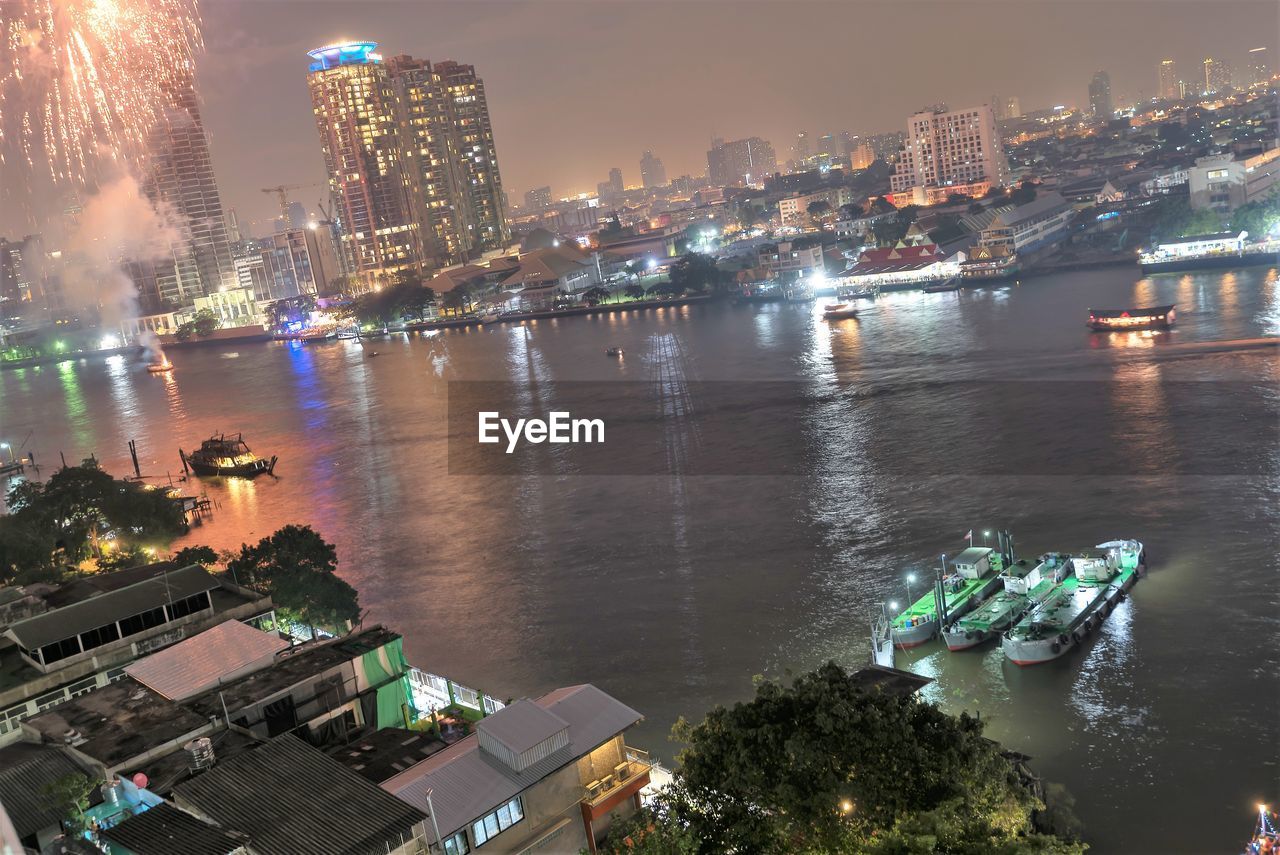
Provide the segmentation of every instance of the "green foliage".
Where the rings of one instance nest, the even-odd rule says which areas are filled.
[[[107,548],[104,543],[103,553],[97,560],[97,567],[100,572],[109,572],[141,566],[152,562],[152,555],[139,546],[127,544],[118,548]]]
[[[1015,205],[1021,206],[1029,203],[1035,199],[1037,194],[1037,189],[1035,184],[1028,180],[1024,180],[1017,188],[1011,191],[1008,198],[1008,202]]]
[[[0,518],[0,582],[23,581],[58,577],[60,565],[75,564],[94,555],[100,536],[114,531],[116,550],[136,559],[138,546],[168,542],[187,529],[181,507],[161,490],[151,490],[137,482],[118,480],[94,465],[61,468],[42,484],[30,480],[14,486],[7,496],[10,514]]]
[[[175,552],[171,559],[177,566],[182,567],[193,565],[200,565],[207,568],[216,565],[219,560],[219,556],[213,548],[206,545],[185,547]]]
[[[672,737],[687,743],[673,786],[660,796],[649,818],[678,840],[684,831],[698,842],[698,852],[765,852],[984,853],[1048,853],[1078,855],[1083,846],[1033,832],[1032,811],[1043,807],[1022,784],[995,744],[982,736],[982,722],[965,714],[955,718],[916,698],[859,690],[839,666],[829,663],[786,686],[771,682],[760,683],[753,701],[711,711],[700,724],[677,723]]]
[[[678,292],[686,291],[701,292],[711,288],[715,288],[722,284],[725,278],[711,256],[695,253],[689,253],[677,260],[670,268],[670,284]]]
[[[832,212],[832,208],[829,202],[825,200],[816,200],[808,204],[807,209],[807,213],[812,220],[819,220],[827,216]]]
[[[1273,190],[1269,195],[1241,206],[1231,213],[1229,220],[1232,232],[1247,231],[1251,240],[1259,240],[1269,235],[1280,222],[1280,190]]]
[[[595,286],[584,292],[583,297],[587,302],[593,305],[598,304],[606,300],[610,293],[605,289],[599,286]]]
[[[95,781],[81,773],[72,773],[55,780],[44,787],[42,793],[53,807],[60,814],[64,827],[73,833],[79,833],[86,829],[88,824],[85,815],[90,805],[90,796],[97,785]]]
[[[362,294],[352,302],[348,310],[360,323],[383,326],[402,321],[420,320],[425,317],[435,298],[434,290],[422,284],[418,277],[405,275],[400,281],[381,290]]]
[[[1211,210],[1193,210],[1187,197],[1168,197],[1160,201],[1155,207],[1151,235],[1154,242],[1165,241],[1192,235],[1214,233],[1221,231],[1223,227],[1223,220],[1220,214]]]
[[[238,583],[269,593],[280,610],[310,626],[343,628],[346,622],[358,620],[360,613],[357,590],[336,575],[337,562],[336,549],[309,526],[288,525],[254,545],[243,545],[239,554],[227,562],[226,569]]]
[[[607,839],[596,850],[602,855],[695,855],[700,851],[698,843],[691,830],[657,811],[645,808],[624,819],[614,821],[611,825]]]
[[[174,333],[179,341],[186,341],[191,339],[193,335],[199,338],[207,338],[220,327],[220,319],[212,310],[207,308],[197,311],[192,319],[181,324]]]
[[[634,299],[639,299],[644,297],[645,291],[643,287],[637,284],[633,284],[626,287],[624,294],[628,297]]]

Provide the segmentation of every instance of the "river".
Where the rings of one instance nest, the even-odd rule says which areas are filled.
[[[958,293],[885,295],[856,319],[826,324],[812,305],[690,306],[411,335],[360,343],[224,345],[175,350],[172,376],[152,376],[120,357],[0,372],[0,439],[27,445],[45,465],[95,454],[114,473],[129,470],[127,440],[137,440],[146,474],[179,473],[178,452],[216,431],[243,431],[256,451],[279,455],[278,478],[206,483],[217,510],[186,541],[230,549],[292,522],[309,523],[338,545],[342,574],[358,588],[370,618],[401,630],[411,662],[503,698],[593,681],[647,716],[632,741],[670,760],[670,723],[749,696],[753,674],[780,677],[831,658],[850,666],[866,660],[868,618],[880,602],[904,599],[907,572],[927,578],[941,553],[962,549],[966,532],[1010,528],[1022,554],[1083,549],[1117,536],[1142,539],[1152,560],[1149,575],[1081,649],[1055,663],[1019,670],[994,647],[954,654],[930,645],[898,662],[936,680],[925,694],[951,711],[980,711],[991,736],[1029,755],[1042,775],[1069,788],[1095,852],[1234,852],[1249,833],[1256,802],[1280,797],[1280,598],[1277,593],[1280,454],[1275,350],[1194,344],[1280,336],[1280,288],[1274,268],[1141,278],[1129,267],[1035,277],[1017,285]],[[545,445],[515,474],[472,474],[465,457],[475,438],[448,427],[448,388],[455,381],[511,381],[534,411],[572,393],[576,412],[610,396],[609,412],[648,413],[588,465]],[[1177,303],[1180,323],[1172,333],[1090,334],[1084,326],[1086,308]],[[641,440],[656,430],[665,458]]]

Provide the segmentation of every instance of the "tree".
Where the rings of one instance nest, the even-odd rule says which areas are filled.
[[[1019,206],[1027,204],[1035,199],[1037,194],[1036,185],[1029,180],[1024,180],[1020,185],[1009,194],[1009,203]]]
[[[1232,232],[1247,231],[1250,238],[1256,240],[1272,234],[1280,227],[1280,190],[1273,190],[1269,195],[1241,206],[1231,213],[1229,219]]]
[[[1044,806],[1020,780],[995,743],[982,737],[983,722],[966,714],[954,717],[915,697],[863,690],[836,663],[829,663],[787,685],[763,681],[752,701],[713,709],[699,725],[678,721],[672,736],[686,743],[673,785],[658,799],[648,821],[690,832],[702,852],[765,852],[988,853],[1082,853],[1082,845],[1035,831],[1032,814]]]
[[[226,563],[226,569],[238,583],[269,593],[280,610],[310,627],[313,634],[316,626],[340,628],[347,622],[356,622],[360,614],[358,595],[354,588],[336,575],[337,561],[336,548],[308,526],[287,525],[252,546],[245,544],[238,555]]]
[[[688,291],[701,292],[718,284],[722,277],[714,259],[704,254],[689,253],[677,260],[670,268],[670,284],[680,291]]]
[[[1209,209],[1193,210],[1187,197],[1167,197],[1155,205],[1151,231],[1152,240],[1156,242],[1171,240],[1196,234],[1203,234],[1221,231],[1223,223],[1221,214]]]
[[[206,545],[197,546],[185,547],[174,553],[171,559],[173,563],[180,567],[195,565],[210,567],[218,564],[219,556],[213,548]]]
[[[610,293],[604,288],[599,286],[595,286],[584,292],[583,297],[589,304],[596,305],[606,300]]]
[[[85,813],[90,805],[90,796],[97,784],[91,778],[81,773],[72,773],[52,781],[43,788],[43,794],[54,809],[60,815],[63,826],[74,835],[78,835],[86,829],[88,825]]]
[[[638,284],[632,284],[627,286],[624,292],[627,297],[634,299],[639,299],[644,297],[645,293],[645,289]]]
[[[829,215],[833,211],[830,203],[826,200],[819,199],[809,203],[806,210],[809,217],[812,222],[817,223]]]

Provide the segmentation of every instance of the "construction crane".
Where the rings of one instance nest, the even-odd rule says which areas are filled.
[[[287,222],[289,218],[288,209],[289,205],[288,192],[294,190],[310,188],[322,186],[327,186],[327,184],[319,182],[283,185],[260,189],[263,193],[276,195],[278,199],[280,208],[281,215]]]

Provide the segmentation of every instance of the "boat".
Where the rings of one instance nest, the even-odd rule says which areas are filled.
[[[878,297],[880,293],[880,287],[877,285],[871,285],[853,289],[842,289],[838,295],[844,299],[848,300],[867,299],[874,299]]]
[[[850,304],[846,303],[839,303],[835,304],[829,304],[824,307],[823,314],[824,319],[829,320],[836,320],[854,318],[858,317],[858,310]]]
[[[620,357],[624,355],[625,351],[620,347],[611,347],[605,350],[605,356],[616,357]]]
[[[990,547],[969,547],[952,560],[953,573],[946,573],[944,556],[944,576],[935,583],[934,590],[924,595],[891,620],[891,632],[894,643],[898,648],[905,649],[926,643],[938,634],[941,625],[967,613],[1001,587],[1004,557]]]
[[[1093,331],[1123,331],[1143,329],[1168,329],[1176,323],[1176,313],[1175,304],[1155,307],[1122,309],[1089,309],[1089,316],[1087,324]]]
[[[944,281],[931,285],[925,286],[922,290],[926,293],[940,293],[958,291],[961,287],[961,280],[959,276],[952,276]]]
[[[1054,660],[1080,644],[1126,596],[1145,568],[1146,558],[1143,544],[1135,540],[1117,540],[1097,545],[1104,553],[1099,557],[1075,556],[1069,560],[1069,571],[1061,582],[1002,637],[1002,648],[1006,657],[1020,667]]]
[[[190,454],[180,453],[185,466],[189,467],[194,474],[201,476],[229,476],[254,477],[260,474],[274,474],[277,457],[273,456],[268,460],[255,455],[243,440],[242,435],[238,433],[234,435],[218,434],[201,443],[200,449]]]
[[[155,374],[166,373],[173,371],[173,365],[166,357],[162,361],[149,363],[146,367],[147,372]]]
[[[942,628],[943,641],[951,652],[975,647],[997,637],[1015,625],[1031,608],[1042,600],[1061,582],[1071,557],[1063,553],[1046,553],[1032,566],[1025,559],[1011,564],[1001,575],[1003,588],[968,614],[952,621]]]

